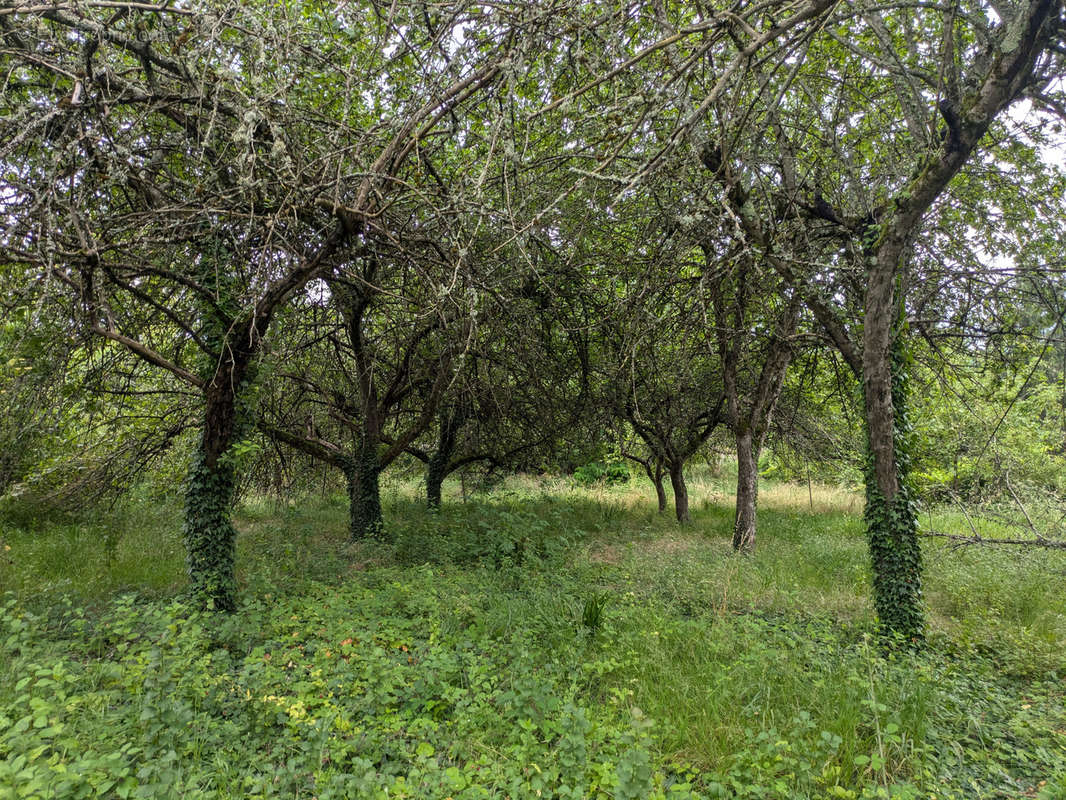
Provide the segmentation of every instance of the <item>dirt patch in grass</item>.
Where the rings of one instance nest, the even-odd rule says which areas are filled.
[[[617,565],[622,561],[624,551],[622,547],[614,544],[598,545],[589,551],[588,556],[588,560],[592,563],[600,564]]]
[[[641,557],[666,558],[671,559],[686,555],[695,549],[699,543],[696,538],[674,535],[634,541],[626,545],[611,543],[595,545],[588,553],[588,559],[591,563],[614,565],[619,565],[630,552]]]
[[[636,543],[635,546],[651,555],[675,557],[689,553],[698,545],[697,540],[691,537],[677,536],[665,536],[645,542]]]

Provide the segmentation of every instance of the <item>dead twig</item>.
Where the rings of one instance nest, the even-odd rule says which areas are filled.
[[[919,536],[925,537],[942,538],[957,542],[963,545],[970,544],[988,544],[999,545],[1028,546],[1047,549],[1057,549],[1066,550],[1066,541],[1048,539],[1044,538],[1036,539],[1010,539],[982,537],[978,535],[967,535],[928,530],[919,532]]]

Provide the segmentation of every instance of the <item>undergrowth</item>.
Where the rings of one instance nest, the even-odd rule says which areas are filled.
[[[765,491],[757,552],[746,559],[729,553],[729,510],[715,501],[718,486],[694,481],[694,525],[681,530],[634,499],[634,486],[576,491],[570,487],[505,485],[492,495],[430,513],[399,489],[385,495],[393,544],[347,546],[344,503],[252,501],[238,514],[242,604],[232,616],[204,616],[182,604],[179,525],[168,508],[132,504],[111,518],[2,522],[0,629],[0,798],[490,797],[977,798],[1066,798],[1066,709],[1063,692],[1065,626],[1059,555],[926,546],[930,641],[921,653],[883,653],[877,646],[860,518],[846,510],[808,509]]]

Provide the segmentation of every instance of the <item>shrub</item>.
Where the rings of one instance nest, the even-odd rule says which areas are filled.
[[[627,482],[631,479],[628,467],[625,463],[615,462],[604,463],[600,462],[592,462],[576,469],[573,474],[574,481],[581,486],[589,486],[597,484],[608,485],[614,485]]]
[[[549,509],[537,512],[488,503],[469,503],[462,507],[454,507],[412,515],[395,525],[395,557],[400,564],[481,564],[499,568],[560,559],[577,542],[579,535],[563,523],[560,514]]]

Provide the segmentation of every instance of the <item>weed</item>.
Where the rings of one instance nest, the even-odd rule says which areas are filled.
[[[605,619],[605,610],[611,598],[610,592],[598,592],[590,595],[586,598],[582,609],[581,624],[590,636],[595,636],[602,626]]]

